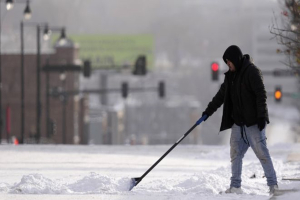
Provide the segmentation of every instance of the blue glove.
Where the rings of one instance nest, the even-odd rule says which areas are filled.
[[[202,114],[202,118],[205,114],[207,116],[206,119],[203,120],[205,121],[209,118],[209,114],[208,113],[204,111]]]

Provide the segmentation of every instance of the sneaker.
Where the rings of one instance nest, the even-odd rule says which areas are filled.
[[[275,191],[279,189],[278,186],[279,185],[271,185],[273,186],[269,186],[269,194],[272,195],[276,192]]]
[[[240,186],[239,188],[233,187],[231,187],[225,191],[225,193],[229,193],[242,194],[243,192]]]

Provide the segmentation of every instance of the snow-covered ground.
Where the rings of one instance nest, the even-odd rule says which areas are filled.
[[[128,190],[131,177],[139,177],[164,153],[169,149],[170,145],[160,146],[74,146],[52,145],[21,145],[17,146],[7,145],[0,145],[0,200],[7,200],[15,199],[22,200],[44,200],[49,199],[53,200],[110,199],[128,199],[132,200],[143,199],[155,200],[162,199],[251,199],[257,200],[270,198],[267,193],[268,189],[261,167],[252,150],[248,151],[244,160],[243,177],[243,186],[244,194],[240,195],[228,194],[218,194],[229,186],[230,173],[229,146],[191,146],[179,145],[152,171],[131,191]],[[269,147],[278,176],[280,189],[293,190],[275,198],[278,199],[299,199],[300,182],[281,180],[285,177],[292,178],[300,178],[300,162],[293,160],[289,163],[289,159],[296,158],[300,151],[300,144],[278,144]],[[249,178],[255,173],[256,178]]]

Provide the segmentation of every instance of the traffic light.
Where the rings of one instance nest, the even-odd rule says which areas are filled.
[[[90,60],[85,60],[84,62],[83,71],[84,77],[90,77],[91,73],[91,64]]]
[[[122,92],[121,90],[122,94],[122,96],[123,98],[127,98],[128,96],[128,83],[126,82],[122,82],[121,88]]]
[[[133,73],[132,71],[133,75],[146,75],[147,71],[146,62],[146,56],[144,55],[142,55],[138,57],[135,63]]]
[[[165,85],[164,81],[160,81],[159,84],[158,89],[158,93],[160,98],[164,98],[165,96]]]
[[[219,79],[219,67],[220,69],[219,64],[220,63],[214,62],[211,64],[212,79],[214,81],[218,81]]]
[[[276,102],[281,102],[282,96],[281,86],[276,86],[275,88],[274,97]]]

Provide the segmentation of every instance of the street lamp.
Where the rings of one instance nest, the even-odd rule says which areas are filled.
[[[26,6],[24,12],[24,18],[26,19],[30,19],[31,17],[31,10],[29,4],[29,0],[26,0]],[[11,10],[14,6],[14,0],[6,0],[6,8],[7,10]],[[23,2],[18,2],[20,1],[16,2],[17,3],[25,3]]]
[[[27,0],[26,6],[24,12],[24,18],[28,20],[29,19],[31,18],[31,10],[29,4],[29,0]]]
[[[2,22],[1,15],[1,3],[2,1],[0,0],[0,143],[1,145],[2,135],[2,129],[3,125],[2,114],[2,67],[1,44],[1,36],[2,30],[1,26]],[[31,11],[29,5],[29,0],[26,1],[27,5],[24,11],[25,19],[29,19],[31,16]],[[7,10],[9,10],[13,8],[13,0],[6,0],[6,6]],[[7,134],[7,141],[9,141],[8,136]]]
[[[37,31],[37,64],[36,68],[37,76],[37,86],[36,107],[36,132],[38,140],[40,139],[41,110],[40,80],[40,73],[41,69],[40,56],[41,52],[40,47],[40,36],[41,28],[44,28],[43,34],[44,33],[43,39],[47,39],[46,35],[49,35],[50,31],[50,29],[53,30],[58,30],[63,31],[61,30],[65,28],[49,28],[48,24],[46,23],[41,23],[29,22],[25,23],[21,20],[21,142],[25,141],[24,140],[24,123],[25,125],[24,119],[25,121],[24,112],[25,108],[24,107],[24,86],[25,88],[24,79],[24,30],[24,25],[34,27],[36,27]]]
[[[49,40],[51,33],[51,29],[50,31],[48,25],[46,25],[44,29],[43,38],[45,41]]]
[[[61,35],[59,41],[59,45],[63,46],[64,45],[65,45],[67,41],[65,32],[65,28],[64,28],[62,29],[61,30]]]
[[[6,8],[7,10],[11,10],[13,8],[14,4],[13,5],[13,0],[6,0]]]

